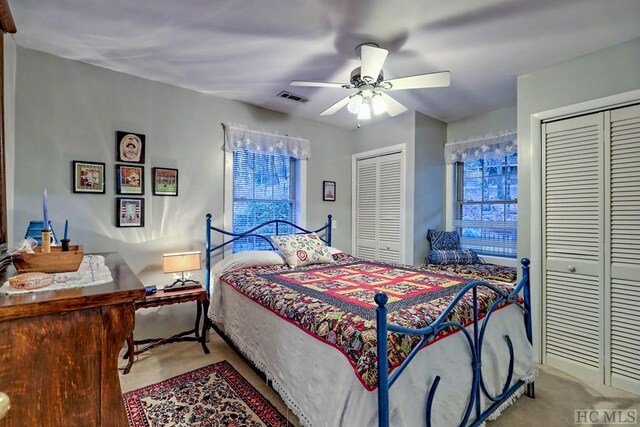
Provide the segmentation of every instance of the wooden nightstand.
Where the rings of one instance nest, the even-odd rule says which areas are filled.
[[[168,338],[155,338],[135,341],[132,333],[127,339],[128,350],[124,357],[129,359],[123,374],[128,374],[134,362],[135,356],[161,345],[174,342],[189,341],[195,341],[200,342],[205,353],[210,354],[205,342],[208,323],[206,318],[209,305],[208,295],[203,286],[196,288],[167,292],[160,290],[153,294],[146,295],[144,299],[135,302],[135,309],[163,306],[194,301],[197,303],[197,308],[195,325],[193,329],[179,333]],[[204,310],[204,320],[200,331],[200,319]],[[138,350],[134,349],[136,345],[145,345]],[[195,336],[187,336],[192,334]]]

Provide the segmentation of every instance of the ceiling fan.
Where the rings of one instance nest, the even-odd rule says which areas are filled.
[[[388,80],[384,80],[384,75],[382,68],[389,51],[373,43],[365,43],[357,47],[356,51],[360,50],[361,67],[358,67],[351,72],[350,83],[319,82],[294,80],[290,84],[294,86],[321,87],[330,88],[357,89],[356,93],[351,94],[340,100],[322,112],[320,115],[329,115],[333,114],[345,106],[352,114],[356,114],[359,120],[367,120],[371,118],[371,113],[378,115],[386,112],[392,117],[400,114],[408,109],[385,92],[403,89],[417,89],[450,86],[450,72],[446,71],[403,77]]]

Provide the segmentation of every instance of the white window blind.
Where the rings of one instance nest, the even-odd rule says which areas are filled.
[[[296,211],[296,174],[298,160],[285,155],[273,155],[252,153],[246,150],[238,150],[233,152],[233,231],[238,234],[270,220],[279,219],[296,223],[298,219]],[[263,239],[248,236],[233,243],[233,252],[249,250],[266,250],[271,249],[270,245]],[[276,234],[276,224],[257,230],[261,234]],[[289,233],[293,231],[280,225],[279,233]]]
[[[479,158],[456,163],[456,211],[453,223],[461,237],[461,244],[463,248],[471,249],[482,255],[499,256],[515,258],[517,253],[517,154],[513,153],[499,157]]]

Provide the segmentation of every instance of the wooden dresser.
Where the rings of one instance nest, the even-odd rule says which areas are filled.
[[[114,279],[111,283],[74,289],[39,292],[13,296],[0,295],[0,391],[6,393],[11,401],[11,408],[7,416],[0,421],[0,427],[11,426],[128,426],[117,369],[119,351],[134,328],[134,301],[144,297],[144,287],[119,254],[103,254]],[[8,271],[0,274],[0,284],[15,272],[11,266]]]

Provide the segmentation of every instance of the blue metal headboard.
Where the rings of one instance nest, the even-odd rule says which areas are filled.
[[[274,233],[266,235],[258,233],[257,230],[275,223],[275,235],[281,235],[280,226],[287,226],[286,228],[290,230],[290,226],[300,234],[320,233],[326,229],[326,237],[318,236],[330,247],[332,236],[332,215],[327,215],[327,223],[316,230],[309,230],[285,220],[274,220],[268,221],[242,233],[236,233],[224,230],[211,225],[212,214],[206,213],[206,239],[205,243],[206,255],[205,287],[209,292],[210,286],[211,253],[242,238],[249,237],[254,237],[262,239],[268,243],[273,250],[277,250],[269,237]],[[234,238],[213,247],[211,241],[211,230]]]

